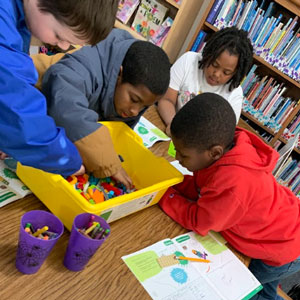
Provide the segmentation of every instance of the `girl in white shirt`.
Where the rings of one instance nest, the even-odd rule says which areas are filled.
[[[236,122],[238,122],[241,113],[243,97],[243,92],[240,83],[251,67],[252,61],[253,49],[250,41],[247,36],[247,32],[240,30],[235,27],[228,27],[213,34],[204,47],[202,54],[193,52],[187,52],[180,57],[174,64],[171,69],[171,78],[169,87],[165,95],[158,103],[158,110],[163,120],[167,126],[166,133],[170,136],[170,124],[177,111],[192,98],[201,93],[206,92],[212,92],[221,95],[231,104],[236,116]]]

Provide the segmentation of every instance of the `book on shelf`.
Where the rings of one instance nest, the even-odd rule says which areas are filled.
[[[120,0],[119,2],[117,14],[116,16],[118,20],[120,20],[123,24],[127,24],[129,20],[134,13],[138,6],[140,2],[139,0]]]
[[[203,299],[226,300],[234,300],[249,299],[254,295],[261,290],[262,286],[259,282],[249,270],[229,248],[225,245],[226,242],[221,235],[211,231],[207,236],[201,236],[193,232],[190,232],[171,239],[164,239],[148,247],[131,254],[122,257],[122,259],[138,280],[153,299],[183,300],[185,299],[194,300]],[[202,262],[180,259],[176,257],[185,257],[193,259],[203,259],[207,262]]]
[[[148,40],[152,37],[159,28],[160,24],[161,25],[168,10],[168,8],[164,6],[155,0],[142,0],[139,6],[133,22],[131,28],[138,33]]]
[[[276,133],[292,113],[295,108],[299,102],[283,94],[287,91],[287,87],[282,83],[277,82],[272,76],[266,75],[262,78],[254,73],[258,66],[254,64],[244,79],[241,84],[245,99],[245,104],[243,105],[243,109],[250,114],[264,125],[268,127]]]
[[[195,52],[199,52],[201,45],[204,41],[207,34],[205,31],[201,30],[200,30],[190,50],[191,51]]]
[[[206,21],[211,24],[213,25],[220,11],[225,0],[216,0],[213,5],[207,17]]]
[[[173,19],[169,17],[167,17],[155,32],[150,38],[150,41],[160,47],[161,47],[163,43],[167,37],[168,33],[170,30],[173,23]]]

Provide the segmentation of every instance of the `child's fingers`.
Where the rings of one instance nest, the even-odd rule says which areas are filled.
[[[0,159],[3,160],[7,157],[8,157],[4,152],[0,151]]]
[[[131,179],[124,169],[122,167],[117,173],[113,175],[114,179],[124,184],[127,189],[131,189],[133,188],[133,184]]]
[[[83,175],[85,172],[85,168],[82,164],[80,168],[76,173],[72,174],[76,176],[77,175]]]

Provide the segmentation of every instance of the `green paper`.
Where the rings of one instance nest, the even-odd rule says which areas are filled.
[[[153,251],[146,251],[148,252],[141,253],[128,258],[124,260],[126,264],[131,270],[137,278],[138,280],[142,282],[158,274],[162,269],[159,265],[157,261],[158,255]]]
[[[174,145],[172,141],[171,141],[169,145],[168,154],[171,156],[175,158],[176,154],[175,146]]]
[[[222,252],[227,250],[228,249],[225,245],[221,245],[210,236],[208,235],[205,236],[195,235],[195,237],[203,246],[207,251],[214,255],[220,254]]]

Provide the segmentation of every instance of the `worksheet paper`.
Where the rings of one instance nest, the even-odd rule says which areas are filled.
[[[166,239],[158,242],[146,248],[129,255],[122,257],[123,260],[152,298],[156,300],[244,300],[249,299],[258,292],[262,288],[259,282],[248,269],[225,245],[226,241],[218,234],[212,232],[203,237],[192,232],[188,232],[173,239]],[[186,260],[179,260],[178,264],[165,267],[161,267],[157,260],[159,258],[166,255],[183,256],[194,258],[204,258],[211,261],[210,263],[197,262]]]
[[[149,148],[155,143],[159,141],[167,141],[171,139],[166,135],[166,134],[153,124],[145,118],[142,116],[139,121],[134,128],[134,130],[142,139],[145,147]]]

